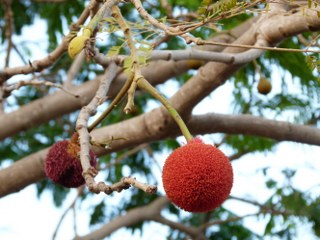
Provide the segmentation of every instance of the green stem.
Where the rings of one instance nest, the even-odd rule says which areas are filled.
[[[99,23],[100,23],[102,18],[106,16],[104,15],[107,15],[107,5],[105,4],[101,6],[101,7],[95,15],[90,21],[85,28],[90,29],[92,33],[94,31],[97,26],[98,28]]]
[[[187,142],[191,141],[193,138],[186,125],[183,120],[179,114],[167,99],[159,93],[157,89],[152,86],[142,75],[138,80],[137,83],[140,88],[147,91],[148,92],[154,97],[159,100],[168,111],[179,127]]]
[[[131,85],[133,80],[133,75],[130,75],[126,82],[117,95],[113,100],[108,107],[93,123],[88,127],[88,131],[90,132],[101,122],[102,122],[105,117],[114,109],[124,96],[127,92]]]

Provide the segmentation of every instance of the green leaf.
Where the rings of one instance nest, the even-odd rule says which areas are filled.
[[[265,184],[266,184],[266,186],[270,189],[275,188],[277,186],[277,182],[271,179],[267,180]]]
[[[133,64],[134,60],[133,57],[129,56],[131,57],[127,57],[124,61],[124,63],[123,67],[124,67],[126,73],[128,73],[132,71]]]
[[[265,228],[264,235],[267,235],[271,233],[273,228],[275,227],[275,224],[274,217],[271,215],[269,220]]]
[[[112,46],[109,50],[107,54],[107,57],[113,57],[119,55],[120,49],[121,51],[122,46]]]
[[[105,209],[106,207],[103,199],[100,203],[95,206],[93,212],[92,212],[89,224],[92,225],[99,224],[97,223],[103,222],[103,221],[105,218]]]
[[[228,135],[225,140],[225,143],[232,147],[233,149],[237,149],[238,152],[242,152],[261,151],[259,152],[266,151],[270,151],[274,145],[276,141],[269,139],[260,137],[256,137],[244,135]]]
[[[208,13],[209,6],[212,4],[212,0],[202,0],[202,1],[197,11],[198,15],[202,17],[206,17]]]

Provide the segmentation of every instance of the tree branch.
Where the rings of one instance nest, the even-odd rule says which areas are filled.
[[[190,226],[186,226],[178,222],[175,222],[168,219],[160,215],[156,216],[154,216],[152,220],[156,222],[161,223],[170,227],[173,229],[175,229],[185,233],[194,239],[199,240],[206,240],[206,237],[202,234],[200,229]]]
[[[108,223],[103,226],[97,230],[90,233],[90,234],[80,237],[76,237],[75,240],[103,239],[108,236],[117,230],[123,227],[131,226],[140,222],[145,221],[152,220],[154,216],[159,215],[161,211],[169,202],[168,198],[163,197],[159,197],[148,205],[142,207],[138,207],[128,211],[125,215],[121,215],[113,219]]]
[[[251,204],[260,208],[260,212],[273,214],[274,215],[290,215],[295,214],[291,211],[285,210],[279,209],[279,210],[275,208],[271,203],[269,207],[267,204],[262,204],[256,201],[234,196],[230,196],[229,199],[231,199],[247,203]]]
[[[52,240],[55,240],[56,236],[61,225],[64,219],[69,211],[70,210],[71,210],[75,211],[75,207],[76,203],[79,198],[83,193],[84,189],[84,186],[81,186],[77,188],[78,192],[76,196],[72,202],[69,206],[64,212],[61,216],[59,221],[56,227],[52,237]],[[76,234],[77,234],[76,230],[75,233]],[[75,219],[74,220],[75,222]]]
[[[105,100],[106,95],[109,90],[111,83],[116,76],[117,65],[114,63],[107,68],[103,77],[100,82],[99,87],[95,95],[92,99],[89,104],[83,107],[80,112],[76,124],[76,128],[78,135],[79,133],[80,154],[81,165],[83,170],[83,175],[89,190],[93,190],[95,183],[94,179],[95,175],[91,175],[96,171],[93,171],[90,162],[90,153],[89,155],[90,147],[90,137],[88,129],[87,130],[88,125],[88,121],[91,116],[95,115],[97,107],[102,104]]]
[[[245,218],[259,215],[262,212],[256,212],[258,213],[245,214],[247,215],[239,216],[235,216],[228,218],[224,220],[217,220],[208,222],[204,224],[199,227],[199,232],[200,230],[202,231],[214,225],[218,225],[230,222],[233,222],[241,220]]]
[[[270,138],[279,141],[290,141],[314,145],[320,146],[320,129],[314,127],[290,123],[285,121],[280,121],[265,119],[265,118],[248,115],[229,115],[212,113],[210,114],[193,116],[188,124],[192,130],[199,134],[221,132],[231,134],[238,134],[251,135]]]
[[[94,3],[90,3],[85,9],[75,24],[72,24],[70,28],[70,32],[64,37],[60,45],[54,50],[50,53],[45,58],[31,62],[27,65],[17,67],[7,68],[4,69],[0,71],[0,84],[2,83],[13,76],[19,74],[27,74],[35,72],[39,72],[48,67],[52,66],[52,64],[58,60],[67,49],[68,45],[68,44],[75,34],[71,31],[73,31],[77,29],[79,25],[82,25],[89,16],[90,8],[94,5],[99,4],[95,1],[92,2]]]
[[[12,7],[12,0],[6,0],[4,1],[3,2],[5,15],[6,25],[5,37],[6,37],[8,42],[6,59],[5,60],[5,68],[9,67],[9,64],[10,56],[13,45],[12,39],[14,27],[14,21]]]
[[[307,143],[320,146],[320,129],[307,126],[260,118],[247,115],[233,116],[221,114],[206,114],[208,115],[192,116],[187,124],[194,135],[206,133],[212,133],[225,132],[235,134],[247,134],[265,137],[269,137],[281,141],[298,141],[302,143]],[[148,127],[144,119],[146,114],[144,115],[98,129],[92,132],[92,138],[94,142],[105,142],[109,140],[114,136],[122,136],[125,140],[114,141],[111,146],[111,149],[99,148],[94,148],[95,153],[99,156],[136,146],[143,143],[152,142],[180,135],[178,127],[174,125],[163,130],[160,136],[156,134],[146,134]],[[43,166],[48,149],[45,149],[21,159],[5,169],[0,170],[0,182],[4,183],[0,185],[0,197],[16,192],[31,184],[41,180],[45,177]],[[156,121],[148,123],[158,125]],[[161,118],[157,121],[162,122]],[[152,112],[160,111],[159,109]]]

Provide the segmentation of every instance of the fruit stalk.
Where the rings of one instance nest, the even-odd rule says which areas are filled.
[[[187,142],[191,141],[193,138],[186,125],[183,120],[179,114],[167,99],[159,93],[157,89],[156,89],[142,76],[138,79],[137,83],[140,88],[147,91],[148,92],[154,97],[159,100],[162,104],[168,111],[179,127]]]

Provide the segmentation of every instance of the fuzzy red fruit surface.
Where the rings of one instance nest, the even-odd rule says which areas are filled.
[[[230,193],[233,183],[233,171],[229,159],[218,149],[212,145],[203,143],[199,138],[196,138],[185,145],[175,150],[170,154],[165,163],[163,169],[162,177],[164,188],[168,198],[175,204],[183,210],[191,212],[205,212],[210,211],[218,207],[226,200]]]
[[[45,173],[53,182],[58,183],[65,187],[71,188],[74,187],[78,187],[84,184],[86,182],[82,176],[82,169],[78,153],[80,149],[78,145],[67,140],[63,140],[56,143],[51,147],[47,155],[45,163]],[[96,155],[90,149],[90,154],[91,160],[90,162],[91,166],[96,167],[97,163]]]

